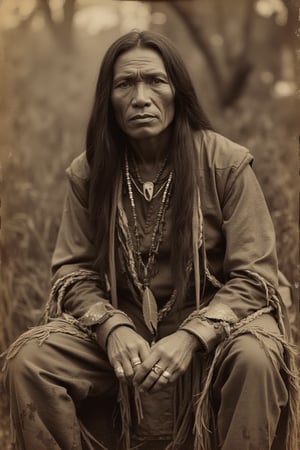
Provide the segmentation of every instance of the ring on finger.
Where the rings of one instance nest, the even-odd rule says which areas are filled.
[[[156,364],[152,367],[151,371],[157,375],[160,375],[158,376],[162,375],[163,371],[164,371],[163,368],[162,368],[157,364]]]
[[[169,371],[165,370],[161,373],[161,377],[162,376],[168,380],[170,379],[171,375],[171,373]]]
[[[133,368],[134,367],[141,364],[141,362],[140,358],[134,358],[131,360],[131,364]]]

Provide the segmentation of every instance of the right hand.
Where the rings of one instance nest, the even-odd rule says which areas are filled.
[[[114,369],[116,376],[122,381],[131,381],[135,373],[135,368],[147,358],[150,352],[150,347],[147,341],[132,329],[126,326],[121,325],[111,332],[108,338],[107,345],[107,355],[111,365]]]

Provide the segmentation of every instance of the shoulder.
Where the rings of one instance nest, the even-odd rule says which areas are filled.
[[[229,169],[238,169],[239,167],[247,165],[253,161],[253,157],[248,149],[236,143],[216,132],[208,130],[199,132],[195,136],[195,143],[200,159],[200,164],[216,170]]]
[[[83,205],[87,206],[88,200],[89,178],[90,172],[88,162],[86,156],[86,152],[83,152],[73,160],[69,166],[66,170],[70,190],[77,198],[81,203]]]
[[[87,160],[86,153],[85,151],[84,151],[74,159],[66,170],[67,173],[70,178],[73,179],[80,181],[80,180],[84,181],[88,180],[90,173],[89,165]]]

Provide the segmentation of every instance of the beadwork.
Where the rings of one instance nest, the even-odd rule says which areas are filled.
[[[150,202],[153,199],[157,197],[162,190],[165,185],[166,185],[167,181],[165,182],[163,186],[160,187],[156,193],[154,193],[154,187],[155,185],[159,180],[166,166],[168,158],[166,157],[163,162],[153,181],[144,181],[141,177],[138,171],[137,165],[134,159],[132,157],[132,161],[138,182],[142,185],[142,191],[130,173],[131,180],[133,183],[138,192],[144,197],[146,201]]]
[[[168,205],[171,191],[170,187],[173,179],[173,173],[171,170],[164,190],[160,207],[154,227],[151,239],[151,243],[146,264],[144,264],[141,253],[140,247],[140,243],[137,220],[136,208],[132,188],[131,180],[129,170],[128,157],[126,154],[125,161],[125,174],[128,190],[133,219],[135,244],[135,251],[138,262],[138,270],[140,273],[142,268],[143,272],[143,285],[148,287],[151,274],[151,270],[153,267],[155,261],[155,257],[158,252],[162,238],[162,232],[159,234],[159,229],[161,228],[161,224],[164,218]]]
[[[126,153],[125,160],[125,174],[132,213],[134,226],[134,230],[135,248],[132,244],[132,248],[137,258],[137,271],[142,280],[143,290],[142,296],[144,305],[144,298],[146,291],[150,291],[149,284],[152,274],[152,270],[155,262],[155,258],[158,253],[163,234],[162,229],[162,225],[168,205],[171,191],[171,185],[173,177],[173,172],[171,171],[168,177],[166,184],[164,184],[164,190],[161,203],[151,238],[151,243],[146,264],[144,264],[141,253],[136,211],[135,203],[132,188],[128,162],[128,158]],[[163,307],[157,312],[155,307],[153,322],[147,324],[148,321],[144,318],[149,329],[154,334],[154,340],[157,329],[157,323],[161,321],[169,312],[174,304],[176,299],[176,290],[174,289],[170,298]],[[151,295],[155,301],[152,291]]]

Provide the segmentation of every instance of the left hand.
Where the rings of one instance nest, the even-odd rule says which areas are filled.
[[[174,333],[160,340],[152,346],[149,355],[137,369],[133,381],[134,385],[141,391],[148,391],[155,392],[165,387],[166,384],[175,382],[179,376],[185,373],[191,361],[194,351],[201,346],[197,337],[183,330],[179,330]]]
[[[120,381],[124,381],[131,382],[135,372],[135,368],[139,365],[149,356],[150,350],[148,342],[135,331],[126,326],[119,326],[112,331],[107,340],[107,355],[110,363],[114,369],[116,375]],[[139,361],[134,365],[133,367],[133,361]]]

